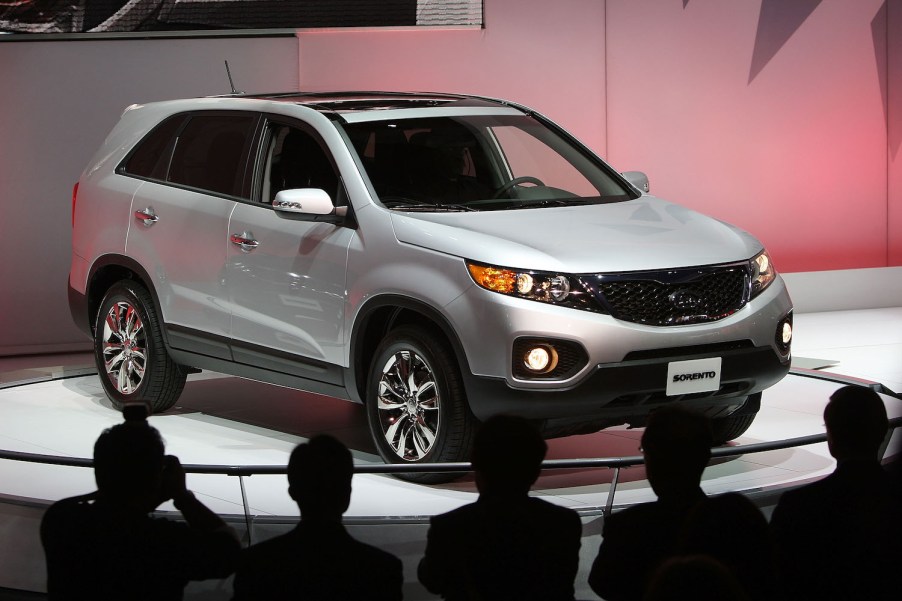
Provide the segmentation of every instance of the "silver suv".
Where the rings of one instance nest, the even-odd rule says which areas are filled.
[[[406,463],[466,460],[477,421],[501,411],[533,418],[548,437],[590,432],[620,423],[641,426],[651,409],[676,402],[710,415],[720,442],[742,435],[759,409],[762,392],[789,371],[793,305],[761,242],[737,228],[651,196],[642,173],[621,175],[551,121],[528,108],[504,101],[462,95],[367,93],[247,95],[170,101],[130,106],[82,175],[73,194],[73,251],[68,296],[74,319],[92,338],[103,387],[115,405],[141,400],[160,413],[177,402],[189,370],[201,368],[321,393],[364,404],[375,443],[386,462]]]

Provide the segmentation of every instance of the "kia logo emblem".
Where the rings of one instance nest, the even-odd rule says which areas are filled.
[[[668,300],[674,308],[681,310],[690,310],[698,308],[702,303],[702,299],[688,290],[678,290],[669,295]]]

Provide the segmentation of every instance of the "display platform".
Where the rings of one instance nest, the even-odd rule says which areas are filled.
[[[370,439],[362,406],[343,401],[213,373],[191,375],[178,405],[167,414],[152,416],[149,421],[162,432],[169,453],[177,455],[184,464],[224,466],[285,466],[292,447],[317,433],[331,433],[351,448],[357,465],[382,463]],[[97,434],[122,419],[105,397],[97,375],[86,367],[61,370],[50,380],[8,385],[0,391],[0,448],[13,451],[89,459]],[[824,443],[718,459],[705,472],[703,487],[709,494],[730,491],[752,492],[785,487],[829,473],[835,465]],[[355,476],[352,503],[346,516],[360,520],[427,518],[475,499],[476,491],[472,476],[447,484],[427,486],[406,482],[389,475],[361,474]],[[842,384],[795,372],[764,394],[760,414],[750,429],[730,446],[761,443],[823,433],[822,409],[832,391]],[[243,491],[251,516],[297,516],[297,508],[287,495],[285,475],[256,475],[244,478],[244,492],[237,476],[189,474],[189,487],[213,509],[222,515],[244,515]],[[95,489],[91,469],[5,461],[0,462],[1,493],[23,499],[48,502]],[[596,511],[607,503],[613,470],[593,468],[545,471],[534,489],[537,495],[584,512]],[[548,459],[607,458],[637,455],[641,431],[618,427],[597,433],[550,440]],[[641,466],[621,470],[614,505],[621,506],[654,499]],[[902,400],[884,395],[890,417],[902,415]]]
[[[165,437],[168,450],[187,464],[227,466],[284,466],[294,445],[321,431],[331,433],[349,445],[358,464],[380,463],[368,434],[362,407],[337,400],[211,373],[192,375],[176,409],[150,419]],[[824,433],[822,409],[838,382],[808,376],[832,377],[827,372],[879,382],[895,392],[902,390],[902,307],[798,314],[795,319],[794,367],[799,370],[765,393],[759,418],[735,444],[741,446]],[[78,355],[0,358],[0,450],[88,459],[98,433],[122,419],[105,398],[88,353]],[[455,508],[477,497],[471,476],[444,485],[415,485],[387,475],[359,474],[354,477],[352,503],[345,520],[353,536],[386,549],[402,559],[405,574],[404,599],[434,599],[416,580],[416,566],[423,552],[429,516]],[[89,468],[51,466],[0,459],[0,525],[7,543],[0,548],[0,588],[44,592],[46,579],[38,531],[44,508],[55,499],[94,490],[93,474]],[[823,443],[715,460],[705,471],[702,486],[709,493],[740,491],[752,497],[766,512],[780,491],[831,472],[835,464]],[[255,475],[243,479],[245,498],[238,477],[189,474],[187,483],[206,504],[228,518],[249,544],[289,530],[299,515],[288,494],[284,475]],[[613,471],[607,468],[543,472],[533,494],[578,510],[582,515],[583,535],[576,591],[578,599],[597,599],[585,581],[598,547]],[[641,430],[616,429],[549,441],[549,459],[637,456]],[[641,467],[622,469],[614,502],[614,509],[654,498]],[[190,584],[185,594],[187,600],[226,600],[232,596],[229,579]],[[902,416],[902,399],[883,395],[891,417]],[[902,431],[891,440],[888,454],[898,454],[902,448]],[[250,528],[246,528],[243,498],[247,499]]]

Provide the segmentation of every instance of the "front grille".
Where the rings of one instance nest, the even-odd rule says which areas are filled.
[[[729,316],[741,308],[748,301],[749,273],[746,264],[739,264],[700,269],[674,270],[663,272],[641,272],[629,274],[599,275],[593,284],[595,299],[614,317],[624,321],[657,326],[683,325],[713,321]]]

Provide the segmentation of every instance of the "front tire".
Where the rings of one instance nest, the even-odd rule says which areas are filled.
[[[443,340],[423,328],[403,326],[390,332],[378,347],[371,364],[367,385],[366,409],[370,430],[380,455],[386,463],[407,464],[468,461],[477,421],[469,409],[457,361]],[[440,473],[398,474],[402,479],[424,483],[448,482],[460,474]]]
[[[177,402],[185,383],[187,370],[173,361],[169,356],[164,345],[160,323],[150,294],[142,285],[131,280],[122,280],[110,287],[100,306],[94,330],[94,355],[102,385],[113,406],[120,410],[128,403],[145,403],[152,414],[166,411]]]
[[[724,418],[716,418],[711,421],[712,431],[713,438],[715,445],[722,445],[737,438],[746,432],[753,422],[760,408],[762,393],[758,392],[748,397],[744,405],[732,415]]]

